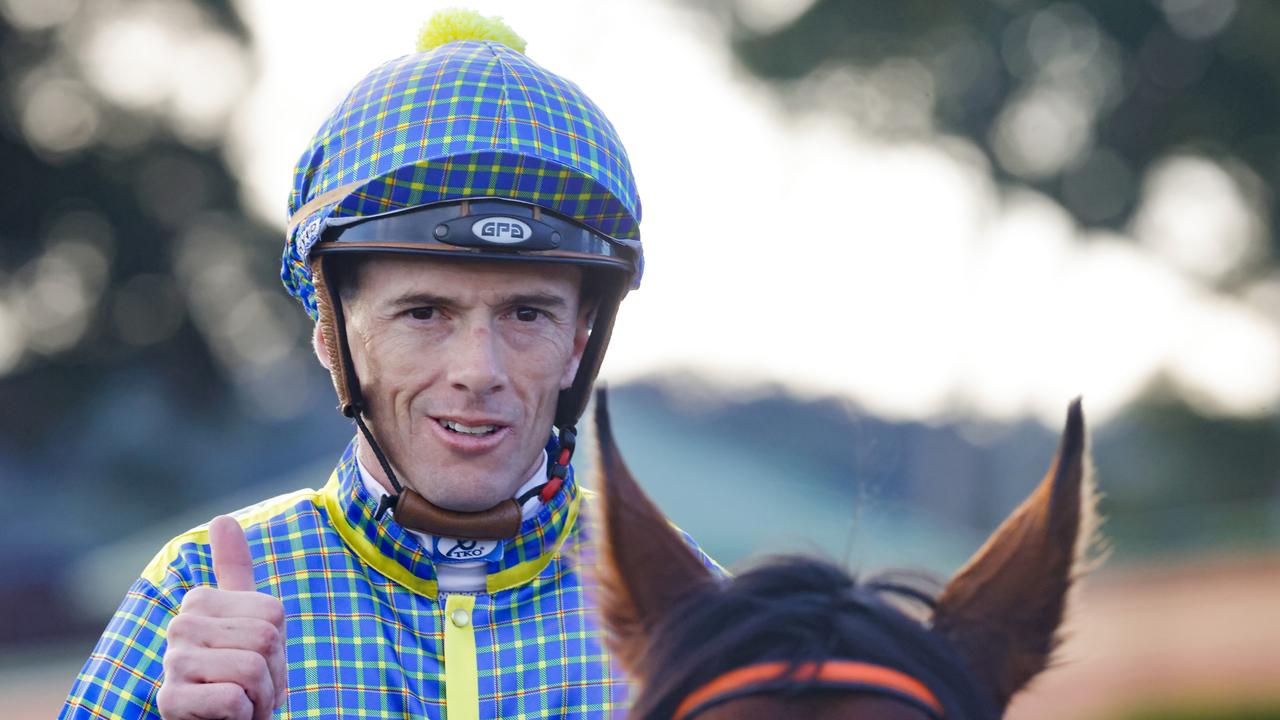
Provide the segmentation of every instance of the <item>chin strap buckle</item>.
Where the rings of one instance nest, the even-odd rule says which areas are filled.
[[[375,512],[375,521],[381,521],[385,514],[396,506],[400,498],[399,494],[394,495],[390,494],[384,494],[380,500],[377,508]]]
[[[565,427],[560,429],[559,433],[560,455],[548,468],[548,482],[542,486],[539,497],[544,504],[549,502],[559,492],[568,473],[570,460],[576,446],[576,429],[572,427]]]

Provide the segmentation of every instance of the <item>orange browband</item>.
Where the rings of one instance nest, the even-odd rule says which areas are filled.
[[[847,660],[832,660],[820,663],[808,662],[793,667],[791,663],[780,661],[760,663],[726,672],[689,695],[676,710],[673,720],[683,720],[696,710],[724,697],[749,694],[752,686],[782,679],[788,679],[820,685],[861,687],[873,691],[883,691],[902,696],[932,710],[937,717],[942,717],[943,709],[933,693],[921,682],[899,671],[877,665]]]

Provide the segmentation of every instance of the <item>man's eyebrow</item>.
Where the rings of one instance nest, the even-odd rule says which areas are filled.
[[[556,294],[541,292],[517,293],[498,297],[496,304],[500,306],[526,305],[561,310],[568,308],[568,302],[562,297]],[[456,305],[456,300],[445,296],[419,291],[410,291],[391,300],[386,305],[392,309],[430,306],[437,307],[452,307]]]
[[[562,297],[556,294],[536,292],[532,293],[520,293],[499,297],[499,305],[507,306],[520,305],[536,306],[551,309],[567,309],[569,303]]]
[[[410,307],[430,306],[437,307],[451,307],[455,302],[446,297],[429,293],[414,291],[396,297],[388,302],[388,307],[395,309]]]

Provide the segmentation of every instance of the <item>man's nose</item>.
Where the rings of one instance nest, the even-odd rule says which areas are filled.
[[[449,382],[455,389],[479,395],[491,394],[504,388],[507,382],[505,366],[493,330],[486,325],[469,326],[457,337],[449,355]]]

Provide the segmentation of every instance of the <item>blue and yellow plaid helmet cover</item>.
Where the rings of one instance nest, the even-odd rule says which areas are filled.
[[[628,157],[614,127],[598,107],[573,83],[539,66],[520,52],[494,40],[462,40],[392,60],[373,70],[353,88],[320,128],[295,169],[289,204],[289,232],[282,265],[282,281],[313,319],[318,319],[315,284],[311,275],[310,253],[330,218],[377,215],[395,210],[472,197],[500,197],[541,206],[636,248],[637,260],[632,285],[637,287],[643,262],[639,254],[640,201]]]
[[[572,387],[562,392],[554,424],[563,430],[572,428],[582,413],[611,332],[618,305],[628,289],[638,287],[644,264],[639,232],[641,207],[628,157],[613,125],[578,86],[534,63],[520,51],[524,42],[500,21],[456,10],[437,13],[424,29],[418,52],[382,64],[358,83],[323,124],[296,166],[289,204],[288,238],[282,264],[282,281],[329,337],[331,369],[342,412],[358,421],[363,405],[358,381],[350,364],[340,302],[326,282],[325,255],[338,251],[421,252],[486,258],[567,262],[589,269],[610,266],[613,273],[594,272],[595,288],[606,288],[597,299],[594,325]],[[374,223],[374,235],[405,228],[406,212],[438,218],[442,209],[468,216],[470,203],[488,198],[531,213],[530,220],[554,220],[567,235],[543,224],[545,238],[578,237],[591,249],[547,247],[453,247],[450,239],[429,249],[408,234],[420,236],[422,228],[409,224],[410,232],[389,242],[337,243],[352,223]]]

